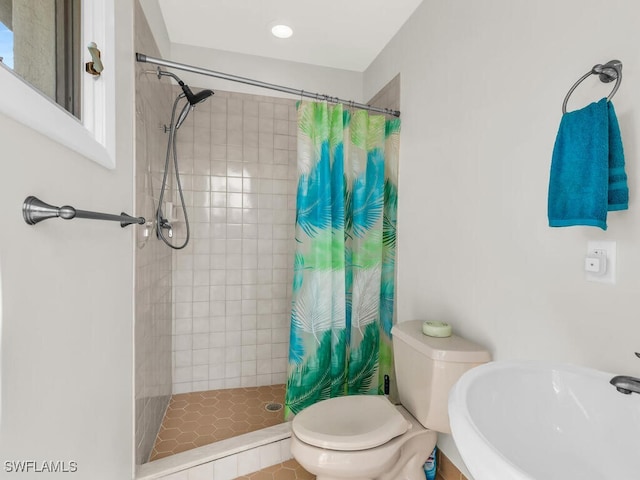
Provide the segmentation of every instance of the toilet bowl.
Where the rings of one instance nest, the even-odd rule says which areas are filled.
[[[484,348],[455,335],[444,338],[426,337],[422,332],[422,320],[401,322],[392,329],[396,378],[401,405],[392,405],[385,396],[356,395],[327,399],[310,406],[297,414],[292,423],[291,451],[294,458],[309,472],[316,475],[317,480],[425,480],[423,466],[436,444],[437,432],[450,433],[447,404],[449,390],[461,375],[473,367],[490,361],[490,355]]]
[[[325,400],[309,407],[294,418],[292,425],[291,451],[293,456],[304,469],[316,475],[317,480],[353,479],[362,480],[376,479],[385,480],[424,480],[423,465],[436,444],[436,432],[426,429],[401,406],[395,406],[382,396],[371,396],[356,395]]]

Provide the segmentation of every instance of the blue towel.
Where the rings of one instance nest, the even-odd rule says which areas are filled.
[[[554,147],[550,176],[548,200],[548,210],[549,226],[556,227],[582,225],[599,227],[606,231],[607,211],[628,209],[628,196],[627,179],[624,167],[624,155],[618,122],[612,104],[604,98],[598,102],[576,111],[565,113],[562,118]]]
[[[612,103],[608,101],[609,129],[609,150],[608,193],[608,211],[628,210],[628,194],[627,176],[625,170],[625,164],[623,148],[617,117]]]

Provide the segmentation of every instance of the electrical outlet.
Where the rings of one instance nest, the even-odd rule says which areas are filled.
[[[587,245],[587,253],[584,265],[586,280],[590,281],[613,284],[616,284],[616,264],[617,250],[615,241],[589,241]]]

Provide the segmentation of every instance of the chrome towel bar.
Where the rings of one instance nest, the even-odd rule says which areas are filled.
[[[581,82],[592,75],[599,75],[600,82],[607,83],[617,80],[613,89],[607,98],[609,102],[616,93],[620,85],[622,78],[622,62],[619,60],[612,60],[604,64],[597,64],[592,67],[592,69],[575,82],[568,92],[562,104],[562,110],[563,114],[566,113],[566,108],[569,97]]]
[[[146,224],[145,217],[133,217],[123,212],[119,215],[114,215],[90,211],[78,210],[73,207],[69,206],[56,207],[48,204],[33,196],[28,196],[25,200],[22,207],[23,217],[26,223],[30,225],[34,225],[44,220],[57,217],[69,220],[76,218],[94,219],[98,220],[119,221],[122,228],[132,224]]]

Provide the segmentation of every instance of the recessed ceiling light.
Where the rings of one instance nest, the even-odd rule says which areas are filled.
[[[285,39],[290,37],[294,34],[292,28],[287,25],[281,24],[276,24],[278,25],[274,25],[271,29],[272,34],[276,37]]]

